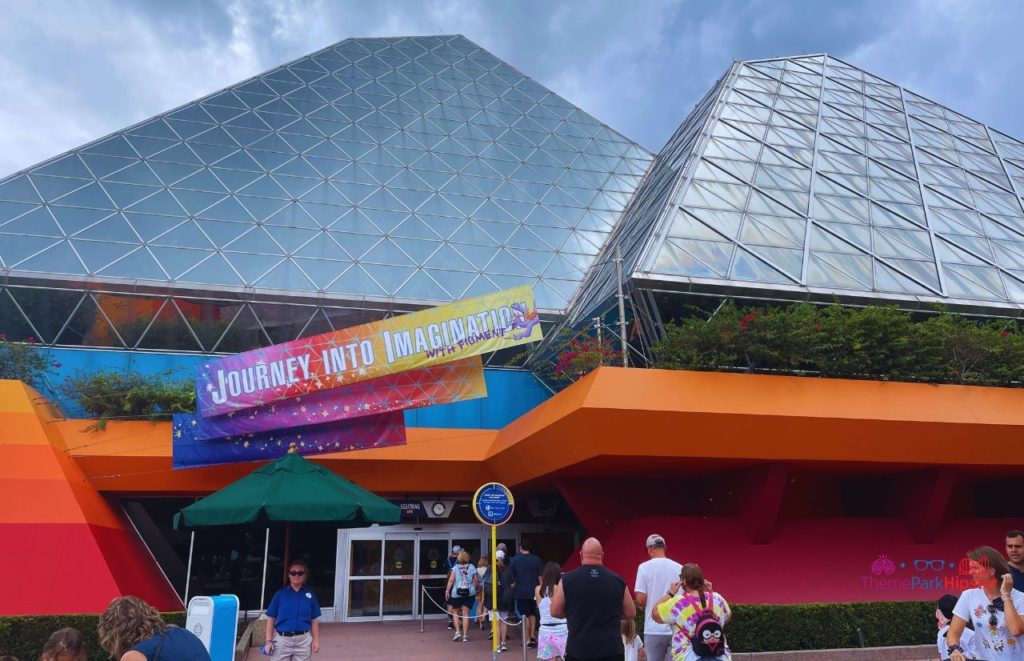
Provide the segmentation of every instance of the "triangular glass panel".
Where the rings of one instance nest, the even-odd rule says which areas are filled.
[[[806,221],[786,218],[767,216],[747,216],[741,236],[741,240],[744,244],[764,246],[775,246],[783,248],[801,248],[803,244],[806,230]]]
[[[841,223],[823,223],[812,223],[810,249],[814,251],[827,252],[852,253],[856,254],[860,252],[870,253],[871,249],[871,229],[866,226]],[[829,231],[822,231],[822,227]]]
[[[178,281],[208,285],[243,286],[243,282],[227,262],[221,253],[212,253],[208,257],[186,272],[174,276]],[[152,248],[153,252],[160,252],[160,248]],[[205,346],[208,341],[201,336],[202,340]],[[198,327],[193,324],[198,334]],[[211,344],[208,348],[212,348]]]
[[[42,201],[26,175],[20,175],[5,181],[0,181],[0,200],[30,203],[38,203]]]
[[[87,239],[99,241],[107,241],[138,244],[140,239],[122,214],[115,214],[75,234],[75,238]]]
[[[345,295],[383,297],[388,295],[376,281],[375,281],[358,265],[353,265],[343,273],[326,288],[327,292]]]
[[[852,280],[855,284],[851,288],[860,289],[873,289],[872,259],[868,256],[845,253],[820,253],[812,252],[812,254],[830,267],[832,276],[836,286],[849,287],[848,281]],[[815,265],[815,260],[811,259],[811,266]],[[846,281],[848,284],[838,284]],[[827,282],[822,284],[831,284]]]
[[[138,344],[138,348],[187,351],[201,351],[202,349],[185,320],[171,299],[167,299],[163,308],[158,313]]]
[[[175,280],[211,255],[211,251],[173,247],[153,246],[148,248],[156,258],[171,279]]]
[[[306,326],[316,308],[303,306],[254,303],[250,305],[266,331],[274,343],[284,343],[298,338],[300,333]]]
[[[161,268],[147,249],[143,247],[120,259],[99,271],[97,275],[105,277],[113,277],[140,280],[165,281],[169,275]]]
[[[76,154],[69,154],[33,169],[31,172],[35,174],[43,174],[62,177],[70,177],[86,179],[93,179],[93,174],[89,171]]]
[[[45,207],[38,207],[32,211],[0,225],[0,232],[7,234],[27,234],[39,236],[46,236],[59,238],[64,236],[64,233],[54,220],[49,210]]]
[[[334,329],[322,308],[316,308],[316,310],[304,329],[300,333],[300,338],[308,338],[335,330]]]
[[[58,223],[66,234],[71,235],[89,226],[110,215],[110,211],[102,210],[83,209],[66,207],[49,207]]]
[[[315,259],[309,259],[298,257],[294,258],[295,262],[315,285],[318,291],[323,290],[353,263],[339,258],[343,253],[340,249],[333,260]]]
[[[159,214],[183,217],[187,215],[185,211],[171,193],[167,190],[163,189],[153,195],[149,196],[130,206],[129,209],[134,212]]]
[[[880,291],[931,295],[935,293],[925,287],[886,265],[881,260],[875,260],[875,267],[874,271],[875,279],[875,288]]]
[[[207,237],[200,229],[196,221],[186,221],[168,232],[159,236],[151,242],[155,245],[201,249],[214,249],[213,245]]]
[[[136,248],[137,243],[115,243],[107,241],[92,241],[72,239],[71,241],[75,250],[78,254],[91,274],[96,273],[106,266],[126,255]]]
[[[960,298],[973,299],[989,299],[1004,300],[1008,298],[997,270],[993,267],[942,263],[947,295]]]
[[[47,273],[85,274],[87,271],[67,241],[62,241],[20,262],[16,266],[18,271],[29,271]],[[0,243],[11,241],[10,237],[0,237]]]
[[[318,232],[313,239],[296,250],[294,253],[296,257],[300,257],[318,260],[348,260],[352,258],[327,232]]]
[[[925,261],[894,259],[885,259],[885,263],[899,270],[937,293],[941,291],[934,261]]]
[[[223,252],[224,256],[235,270],[243,279],[245,285],[253,285],[262,276],[269,271],[281,261],[279,257],[273,257],[265,255],[233,252]]]
[[[928,233],[923,231],[913,231],[889,228],[875,228],[874,233],[874,252],[881,257],[889,257],[915,259],[932,259],[932,253]]]
[[[431,301],[449,301],[454,298],[452,294],[442,287],[425,272],[418,268],[412,275],[399,289],[396,293],[396,297],[416,300]]]
[[[331,231],[329,235],[354,259],[360,259],[377,244],[381,242],[381,236],[376,236],[343,232],[337,232]]]
[[[30,338],[37,339],[39,334],[33,329],[5,289],[0,291],[0,332],[7,341],[18,342],[26,341]]]
[[[29,176],[36,187],[44,199],[51,200],[78,189],[90,183],[90,180],[64,178],[33,174]]]
[[[282,248],[276,243],[264,227],[256,226],[239,238],[226,245],[225,248],[233,252],[260,253],[258,254],[281,256],[283,252]]]
[[[659,253],[652,263],[651,268],[656,273],[714,278],[725,277],[734,248],[734,244],[703,241],[693,241],[677,242],[668,239],[663,245]],[[694,252],[699,253],[706,258],[707,262],[684,249],[683,245],[693,248]]]
[[[77,308],[84,294],[80,292],[53,289],[10,287],[8,291],[36,330],[41,334],[37,339],[47,344],[52,344],[68,319]]]
[[[264,275],[255,282],[256,287],[274,290],[307,292],[316,290],[315,286],[296,264],[291,259],[286,259]]]
[[[101,184],[118,209],[128,208],[143,199],[160,191],[162,189],[153,187],[118,183],[108,181]]]
[[[96,209],[103,209],[111,211],[115,211],[115,205],[106,194],[98,183],[93,183],[61,197],[53,202],[54,205],[80,207]]]

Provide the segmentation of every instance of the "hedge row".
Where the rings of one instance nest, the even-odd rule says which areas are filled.
[[[852,648],[859,647],[908,646],[934,643],[936,630],[934,602],[865,602],[859,603],[780,605],[734,605],[732,621],[725,628],[726,637],[733,652],[757,652]],[[643,631],[643,609],[638,608],[638,630]]]
[[[111,657],[100,648],[97,637],[98,615],[28,616],[0,617],[0,655],[13,655],[21,661],[36,661],[39,657],[46,641],[53,632],[62,628],[71,627],[79,630],[85,638],[89,661],[109,661]],[[163,619],[169,624],[184,626],[185,620],[185,612],[162,613]]]
[[[690,318],[666,326],[666,335],[653,346],[654,366],[667,369],[720,370],[808,374],[828,377],[1021,387],[1024,378],[1024,325],[1011,319],[978,320],[939,310],[930,315],[912,314],[894,307],[873,307],[857,308],[800,304],[772,307],[737,307],[727,301],[710,319]]]
[[[786,606],[738,605],[734,607],[733,620],[726,628],[726,634],[732,649],[737,652],[773,651],[848,648],[864,645],[870,647],[919,645],[936,642],[935,602],[869,602],[871,603],[790,605]]]
[[[864,645],[871,647],[920,645],[935,642],[934,602],[865,602],[860,603],[783,605],[734,605],[732,622],[725,629],[732,651],[743,652],[849,648]],[[97,615],[92,615],[0,617],[0,655],[12,654],[22,661],[33,661],[38,658],[46,640],[53,631],[65,627],[73,627],[81,631],[86,637],[90,661],[107,661],[110,657],[100,650],[96,636]],[[169,624],[184,625],[185,613],[177,612],[162,615]],[[638,624],[642,632],[643,610],[638,608]]]

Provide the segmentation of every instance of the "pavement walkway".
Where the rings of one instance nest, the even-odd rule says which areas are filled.
[[[471,629],[469,643],[453,642],[445,620],[426,620],[424,633],[420,633],[420,621],[402,621],[352,624],[330,623],[321,626],[321,649],[314,661],[350,661],[393,659],[420,661],[431,660],[470,660],[483,661],[491,659],[491,648],[487,630]],[[843,661],[847,659],[861,661],[926,661],[932,658],[930,646],[904,648],[872,648],[866,649],[746,654],[734,654],[734,661]],[[500,655],[501,661],[536,661],[536,650],[528,650],[525,658],[520,640],[516,639],[509,642],[510,650]],[[265,661],[269,658],[262,655],[255,647],[248,654],[246,661]]]
[[[419,620],[355,624],[329,623],[321,625],[320,653],[314,657],[314,661],[402,659],[400,660],[491,660],[491,646],[487,630],[470,629],[469,642],[452,642],[452,632],[448,630],[446,620],[426,620],[424,633],[420,634],[420,624]],[[521,661],[523,657],[521,643],[517,640],[509,641],[510,651],[501,655],[502,661]],[[268,657],[261,655],[258,649],[251,649],[246,661],[266,661]],[[529,661],[536,661],[534,650],[529,650]]]

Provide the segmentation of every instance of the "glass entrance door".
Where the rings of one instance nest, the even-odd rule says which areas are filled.
[[[417,571],[417,601],[422,612],[428,615],[437,615],[444,614],[445,590],[447,579],[449,547],[449,535],[444,533],[430,534],[421,532],[418,536]]]
[[[346,619],[369,618],[379,618],[381,614],[381,591],[383,540],[377,539],[352,539],[349,544],[348,569],[349,578],[347,594],[347,604],[345,609]]]
[[[416,572],[415,564],[417,559],[416,548],[416,534],[385,534],[383,553],[383,576],[381,613],[383,617],[394,616],[414,616]]]

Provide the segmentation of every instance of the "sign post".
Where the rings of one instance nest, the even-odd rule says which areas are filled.
[[[495,482],[483,484],[475,493],[472,500],[472,508],[475,516],[483,524],[491,527],[491,601],[492,609],[491,613],[492,633],[492,658],[497,659],[497,650],[500,643],[499,636],[497,608],[497,586],[498,580],[496,563],[497,559],[497,527],[506,523],[510,520],[514,511],[514,499],[512,493],[505,485]]]

